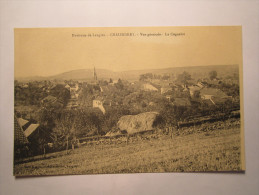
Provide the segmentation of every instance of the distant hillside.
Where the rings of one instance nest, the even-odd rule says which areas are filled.
[[[200,78],[207,77],[210,71],[214,70],[218,72],[218,77],[224,77],[229,75],[233,75],[234,73],[238,74],[239,72],[238,65],[213,65],[211,66],[202,66],[182,67],[178,67],[162,69],[152,69],[140,70],[136,70],[117,72],[112,71],[104,69],[96,69],[98,79],[102,79],[107,80],[111,78],[114,79],[118,79],[120,78],[126,80],[138,80],[141,74],[150,73],[163,75],[164,74],[173,74],[178,75],[185,71],[191,74],[193,78]],[[53,79],[62,80],[83,80],[88,81],[93,79],[93,69],[81,69],[79,70],[75,70],[48,77],[39,77],[15,78],[18,80],[55,80]]]
[[[75,70],[63,73],[50,77],[48,78],[53,79],[59,79],[70,80],[68,79],[77,80],[75,79],[84,80],[89,80],[93,79],[94,72],[93,69],[82,69],[78,70]],[[96,70],[98,79],[107,79],[112,78],[116,76],[116,73],[112,71],[104,69],[98,69]]]
[[[38,77],[36,76],[34,77],[18,78],[15,79],[23,81],[36,80],[55,80],[53,79],[62,80],[87,80],[85,81],[92,80],[93,78],[93,69],[81,69],[77,70],[74,70],[51,76],[45,77]],[[117,73],[114,72],[109,70],[102,69],[98,69],[96,70],[98,79],[107,79],[116,77]]]

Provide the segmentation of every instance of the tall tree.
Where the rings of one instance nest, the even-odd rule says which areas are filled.
[[[64,144],[62,145],[66,145],[66,150],[68,154],[69,142],[69,141],[73,139],[75,136],[75,130],[76,118],[73,113],[69,112],[63,112],[60,117],[56,119],[56,124],[54,130],[54,131],[56,134],[58,141],[60,141]]]
[[[212,80],[216,78],[217,78],[217,73],[214,69],[213,71],[209,72],[209,78]]]
[[[178,75],[177,80],[179,83],[186,85],[188,84],[188,81],[192,79],[190,74],[188,72],[184,71],[183,73]]]

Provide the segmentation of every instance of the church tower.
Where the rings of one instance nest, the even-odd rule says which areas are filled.
[[[94,76],[93,74],[94,78],[94,81],[97,82],[97,76],[96,71],[94,66],[94,74],[93,72]]]

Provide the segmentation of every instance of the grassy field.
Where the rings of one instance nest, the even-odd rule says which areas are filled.
[[[38,160],[14,165],[14,175],[18,176],[41,175],[76,174],[92,174],[115,173],[165,172],[175,172],[210,171],[237,171],[241,170],[240,139],[240,127],[226,129],[219,129],[207,132],[202,132],[185,135],[174,136],[171,140],[170,136],[162,135],[147,135],[143,141],[143,137],[138,137],[130,138],[129,143],[123,142],[115,144],[104,143],[99,145],[91,145],[83,146],[67,154],[64,151],[50,154],[48,154],[44,160],[40,155]]]

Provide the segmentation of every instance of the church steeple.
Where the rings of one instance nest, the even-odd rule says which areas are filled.
[[[94,76],[93,74],[94,78],[94,81],[97,81],[97,76],[96,71],[94,66]]]

